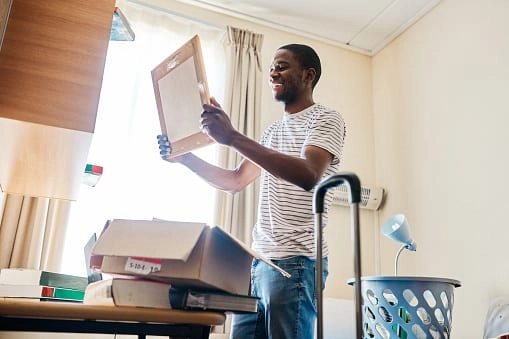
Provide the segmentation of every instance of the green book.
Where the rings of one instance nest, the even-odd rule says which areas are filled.
[[[35,285],[62,288],[83,291],[85,290],[88,283],[88,278],[86,277],[72,275],[42,270],[19,268],[4,268],[0,270],[0,284],[15,285]]]
[[[3,284],[0,284],[0,297],[11,298],[29,298],[45,300],[73,301],[82,302],[84,298],[85,292],[81,290],[77,290],[62,288],[45,286],[35,285],[4,284]]]

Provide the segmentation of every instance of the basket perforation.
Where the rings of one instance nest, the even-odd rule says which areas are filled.
[[[364,338],[387,339],[408,339],[412,338],[421,339],[450,339],[452,316],[452,309],[454,305],[454,288],[459,286],[459,282],[449,279],[406,277],[378,277],[362,278],[362,293]]]

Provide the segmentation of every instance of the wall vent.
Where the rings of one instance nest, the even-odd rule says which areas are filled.
[[[367,209],[372,210],[378,210],[383,200],[384,196],[384,189],[379,187],[367,187],[361,186],[361,201],[359,204],[359,208]],[[350,206],[349,201],[349,194],[347,185],[341,185],[333,190],[334,195],[332,204],[342,206]]]

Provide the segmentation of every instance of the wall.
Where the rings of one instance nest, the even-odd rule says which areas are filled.
[[[399,274],[446,277],[460,280],[463,286],[456,289],[453,316],[453,338],[482,338],[483,325],[489,301],[496,296],[509,294],[506,245],[509,234],[505,209],[509,203],[507,174],[509,170],[509,158],[507,154],[509,114],[506,91],[509,87],[509,39],[507,39],[509,2],[502,0],[479,1],[443,0],[433,11],[373,58],[373,112],[376,152],[376,183],[389,189],[388,199],[380,220],[389,218],[393,213],[402,212],[407,215],[418,246],[417,252],[404,252],[400,258]],[[393,255],[398,247],[389,240],[382,239],[382,270],[384,274],[392,274]]]

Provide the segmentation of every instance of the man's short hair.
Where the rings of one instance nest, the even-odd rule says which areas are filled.
[[[306,69],[311,68],[315,69],[316,74],[312,84],[313,89],[315,87],[321,75],[321,64],[320,59],[318,55],[313,48],[309,46],[301,44],[286,44],[288,45],[281,46],[278,50],[285,49],[291,51],[300,63],[302,67]]]

